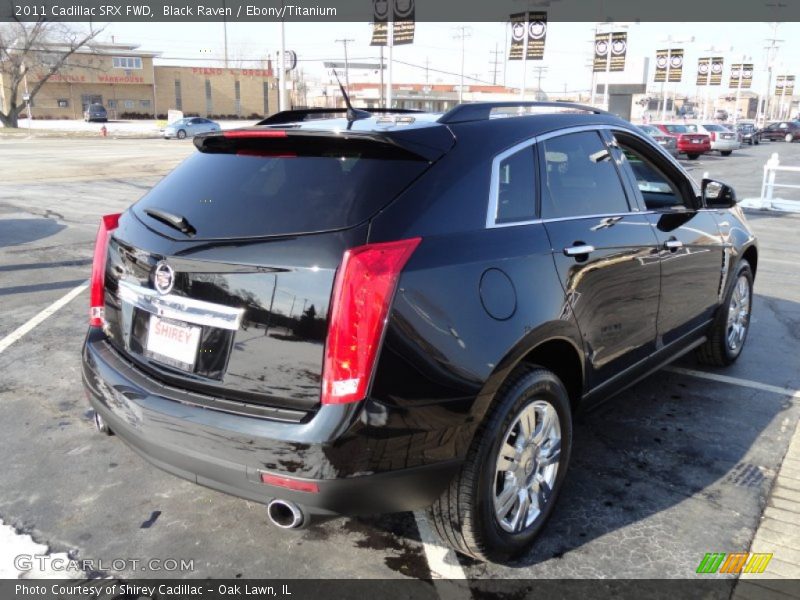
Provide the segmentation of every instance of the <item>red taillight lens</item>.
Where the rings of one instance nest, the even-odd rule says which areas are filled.
[[[710,141],[716,141],[716,132],[710,132]]]
[[[389,307],[401,271],[420,242],[421,237],[394,242],[370,244],[346,251],[335,281],[328,335],[325,352],[321,400],[323,404],[340,404],[360,401],[366,396],[378,347],[381,341]]]
[[[315,493],[319,493],[319,488],[317,483],[311,481],[307,481],[274,475],[262,472],[260,476],[263,483],[280,487],[296,491]]]
[[[101,327],[104,322],[104,280],[107,250],[110,233],[118,227],[120,214],[103,215],[96,237],[90,283],[90,317],[89,324],[93,327]]]

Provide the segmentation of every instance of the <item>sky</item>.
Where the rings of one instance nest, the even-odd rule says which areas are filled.
[[[504,61],[508,51],[508,26],[503,23],[417,23],[414,44],[394,47],[394,83],[426,82],[426,61],[428,65],[427,79],[429,83],[458,83],[461,66],[462,43],[456,34],[460,25],[467,27],[468,36],[464,44],[464,73],[484,83],[493,83],[493,51],[500,50],[497,83],[517,87],[522,84],[523,70],[521,61]],[[725,56],[724,85],[714,91],[727,91],[729,64],[743,60],[755,63],[753,88],[761,93],[767,85],[765,39],[773,37],[773,24],[769,23],[627,23],[628,53],[631,58],[649,57],[652,65],[656,50],[666,46],[666,41],[671,35],[674,48],[684,47],[685,53],[683,83],[671,86],[670,92],[694,94],[697,58],[711,54]],[[156,64],[203,64],[223,66],[223,23],[111,23],[104,32],[105,39],[140,44],[142,49],[161,51],[163,56]],[[550,22],[543,61],[527,61],[527,85],[534,88],[538,78],[536,67],[547,67],[542,74],[542,89],[552,94],[590,89],[592,45],[595,23],[572,23]],[[286,48],[297,53],[300,67],[308,78],[328,82],[331,78],[322,61],[344,59],[343,44],[336,41],[349,38],[348,55],[351,61],[377,61],[380,49],[369,46],[371,27],[369,23],[294,23],[286,22]],[[270,23],[227,23],[228,51],[231,66],[257,66],[251,60],[275,55],[280,46],[280,24]],[[776,57],[776,74],[800,75],[800,23],[783,23],[778,25],[775,37],[781,40]],[[350,71],[350,81],[377,81],[377,71],[354,70]],[[652,82],[652,71],[647,84],[654,92],[661,86]]]

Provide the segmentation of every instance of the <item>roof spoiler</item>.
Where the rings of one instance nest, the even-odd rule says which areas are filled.
[[[347,114],[348,108],[311,108],[309,109],[298,109],[282,111],[274,114],[258,122],[256,125],[279,125],[318,119],[334,117]],[[394,114],[419,113],[423,111],[409,109],[371,108],[369,109],[360,109],[373,114]]]
[[[521,109],[538,107],[551,108],[560,108],[575,111],[590,112],[596,114],[610,115],[608,112],[591,106],[568,102],[563,102],[509,101],[507,102],[480,102],[459,104],[438,119],[438,123],[447,124],[485,120],[489,119],[493,110],[499,108],[517,108]],[[525,116],[524,112],[519,116]]]

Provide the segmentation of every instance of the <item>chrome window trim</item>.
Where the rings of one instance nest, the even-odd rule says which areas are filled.
[[[671,158],[666,151],[648,141],[642,133],[635,130],[633,126],[629,127],[623,124],[603,124],[585,125],[559,129],[543,133],[516,144],[494,156],[492,164],[489,198],[486,220],[486,229],[545,223],[576,219],[605,217],[610,216],[623,216],[633,214],[652,214],[648,211],[643,211],[635,207],[626,213],[582,215],[567,217],[544,219],[539,218],[501,223],[497,223],[497,213],[499,202],[499,171],[500,163],[508,157],[525,148],[534,146],[537,142],[542,141],[563,135],[588,131],[611,130],[621,130],[655,146],[666,156]],[[534,177],[539,177],[537,172]]]
[[[174,319],[194,324],[231,330],[238,330],[245,310],[171,294],[161,295],[157,291],[134,284],[120,279],[118,283],[118,293],[120,300],[124,303],[138,308],[151,314],[166,318]]]
[[[498,154],[493,158],[492,163],[489,197],[489,203],[486,221],[486,228],[502,227],[535,223],[539,219],[531,219],[523,221],[514,221],[506,223],[497,223],[497,214],[499,207],[499,173],[500,165],[502,161],[518,152],[535,145],[537,138],[530,138],[511,147]],[[531,168],[534,169],[535,163],[531,154]],[[535,190],[533,190],[534,211],[535,213]]]

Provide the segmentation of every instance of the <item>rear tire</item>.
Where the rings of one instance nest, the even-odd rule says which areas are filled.
[[[730,156],[732,153],[733,152],[729,150],[727,151],[722,151],[720,152],[722,156]]]
[[[699,156],[699,154],[687,154],[688,159],[691,160],[696,160]]]
[[[428,509],[430,521],[442,541],[460,553],[485,561],[505,562],[528,550],[550,517],[565,477],[571,451],[572,425],[570,402],[565,387],[555,374],[541,367],[529,366],[517,371],[504,383],[478,431],[460,471],[440,498]]]
[[[752,304],[753,277],[751,268],[748,262],[742,258],[731,278],[724,302],[720,307],[708,333],[708,340],[696,350],[696,355],[700,363],[712,366],[728,366],[737,360],[745,344],[749,328]]]

